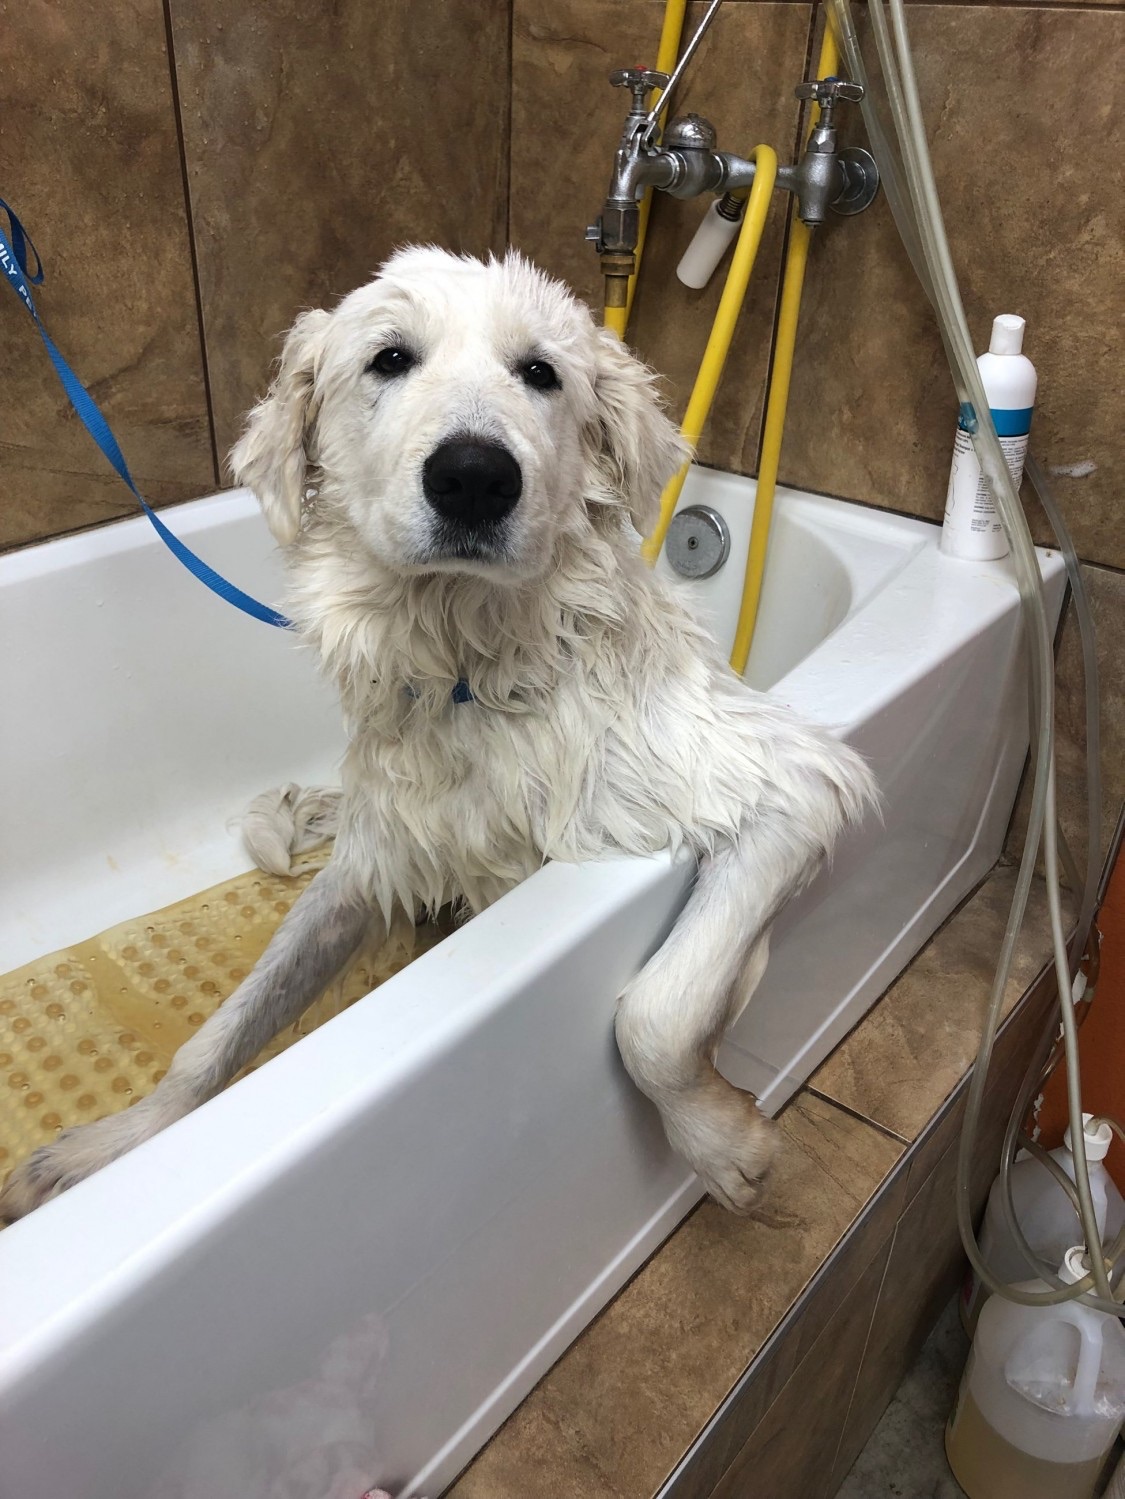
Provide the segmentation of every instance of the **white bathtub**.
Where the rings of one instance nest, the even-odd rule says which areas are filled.
[[[573,1337],[699,1197],[698,1183],[666,1148],[652,1112],[622,1074],[610,1027],[615,994],[668,931],[684,899],[691,870],[660,859],[546,868],[369,997],[181,1123],[0,1236],[0,1499],[259,1499],[266,1473],[315,1469],[316,1451],[354,1499],[369,1482],[431,1496],[453,1477]],[[0,971],[198,890],[246,867],[227,822],[258,789],[286,780],[330,780],[342,742],[334,703],[292,641],[213,600],[169,558],[140,519],[0,558],[2,780],[6,793]],[[751,680],[843,732],[874,762],[887,799],[884,825],[872,821],[779,923],[767,979],[723,1052],[723,1069],[777,1110],[998,856],[1026,745],[1016,592],[1005,565],[956,563],[937,553],[935,527],[840,502],[781,491]],[[235,493],[176,509],[173,527],[246,589],[276,595],[276,563],[250,497]],[[702,471],[691,478],[682,503],[708,502],[727,515],[739,559],[749,530],[753,484]],[[737,561],[696,592],[730,633],[741,565]],[[297,1499],[326,1499],[323,1473],[283,1491]],[[1054,610],[1064,583],[1059,558],[1042,557]]]

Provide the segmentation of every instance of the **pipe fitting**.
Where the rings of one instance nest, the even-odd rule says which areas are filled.
[[[599,250],[602,254],[633,254],[638,241],[640,216],[638,203],[624,203],[610,199],[605,202],[599,224],[600,229]]]
[[[636,270],[636,257],[632,251],[626,252],[604,251],[601,256],[600,263],[605,288],[604,301],[607,308],[627,307],[629,282]]]
[[[717,132],[709,120],[695,112],[672,119],[663,134],[663,144],[666,149],[678,151],[698,151],[713,152],[717,143]]]

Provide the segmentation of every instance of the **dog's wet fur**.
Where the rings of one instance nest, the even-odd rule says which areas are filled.
[[[287,562],[289,612],[339,688],[350,731],[334,852],[247,979],[180,1051],[154,1093],[122,1114],[66,1132],[15,1170],[0,1200],[0,1214],[17,1218],[210,1098],[277,1032],[312,1002],[357,947],[401,913],[457,902],[477,912],[543,864],[688,847],[700,864],[693,891],[671,935],[618,999],[615,1032],[626,1069],[659,1110],[669,1139],[725,1207],[744,1212],[754,1205],[773,1150],[773,1128],[713,1064],[722,1036],[750,999],[765,967],[771,922],[875,799],[870,772],[852,749],[736,679],[709,636],[640,557],[639,536],[653,527],[663,486],[689,455],[660,406],[651,373],[563,287],[514,254],[488,262],[410,247],[333,310],[303,313],[287,337],[277,376],[231,455],[234,476],[254,490]]]

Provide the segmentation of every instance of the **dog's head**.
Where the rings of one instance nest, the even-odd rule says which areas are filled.
[[[252,414],[231,459],[235,477],[255,490],[274,535],[285,545],[295,540],[310,484],[342,501],[359,540],[386,566],[404,573],[457,571],[520,579],[535,577],[549,567],[557,537],[622,507],[642,535],[654,524],[661,490],[688,452],[657,401],[652,376],[567,290],[514,254],[486,263],[428,248],[410,248],[395,255],[372,283],[347,296],[334,310],[303,313],[289,333],[274,385]]]

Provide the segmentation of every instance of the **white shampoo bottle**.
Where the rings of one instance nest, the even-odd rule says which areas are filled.
[[[1035,365],[1021,352],[1026,321],[1016,315],[1004,314],[995,318],[988,352],[979,356],[977,362],[999,440],[1017,489],[1022,478],[1037,385]],[[1006,537],[988,485],[984,478],[968,431],[959,423],[956,437],[940,546],[946,555],[973,560],[998,559],[1009,552]]]

